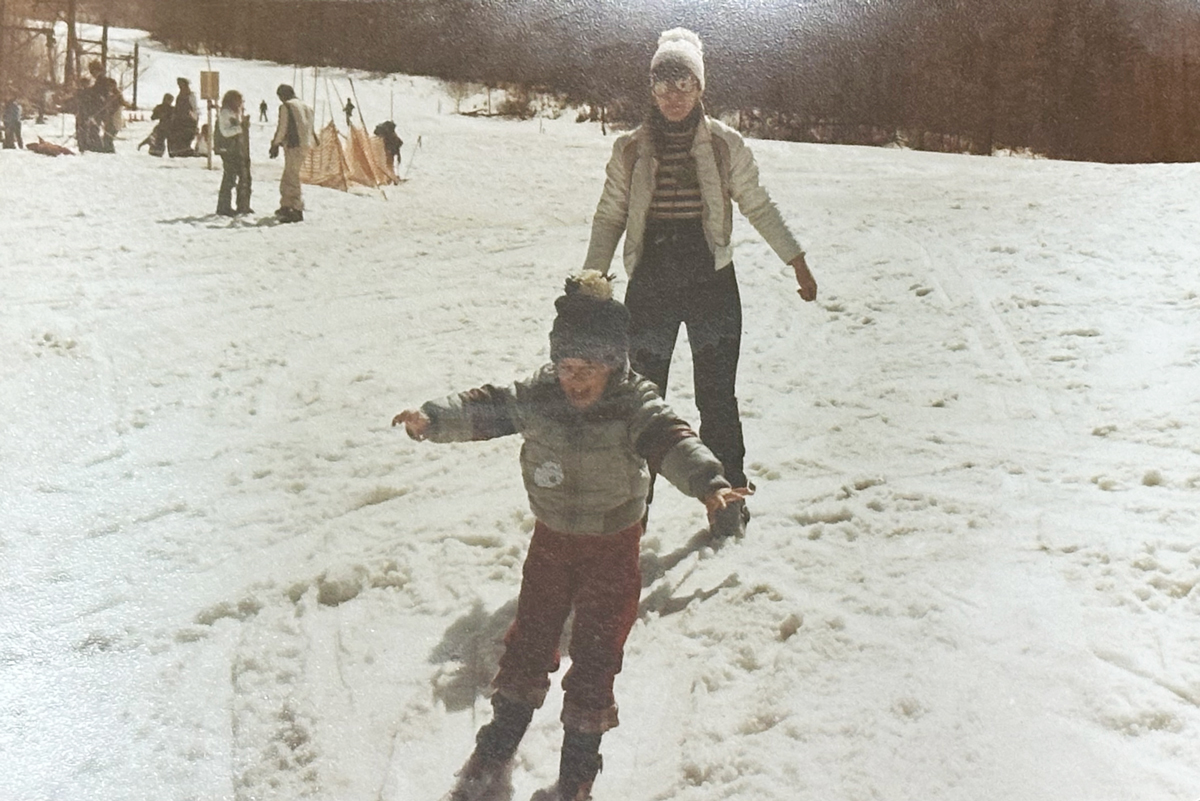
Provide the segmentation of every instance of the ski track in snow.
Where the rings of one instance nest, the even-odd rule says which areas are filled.
[[[270,127],[254,127],[255,218],[230,222],[208,214],[219,178],[198,160],[157,160],[133,151],[150,124],[131,124],[113,157],[0,153],[0,247],[6,272],[0,400],[6,410],[0,447],[0,602],[0,765],[12,799],[434,799],[444,794],[489,712],[485,694],[515,602],[532,521],[519,483],[515,439],[439,447],[410,442],[387,424],[400,408],[471,386],[523,377],[549,355],[545,337],[563,278],[581,262],[611,140],[566,118],[522,123],[458,117],[436,81],[355,75],[363,114],[382,119],[395,99],[409,181],[380,193],[304,189],[310,210],[303,226],[271,225],[279,165],[264,158]],[[617,688],[623,725],[607,736],[595,799],[985,799],[1112,801],[1200,798],[1197,583],[1200,579],[1200,366],[1194,165],[1111,166],[753,142],[765,182],[806,245],[822,292],[814,305],[796,300],[791,273],[740,217],[735,224],[736,261],[746,315],[739,385],[755,495],[749,536],[717,547],[704,536],[702,509],[669,489],[656,498],[643,553],[645,593]],[[254,106],[286,80],[312,98],[312,78],[275,65],[166,54],[145,43],[145,98],[212,63]],[[561,698],[555,687],[518,753],[515,799],[551,783],[556,772]],[[682,336],[667,400],[695,422],[688,349]],[[55,118],[28,134],[56,137],[64,124]]]

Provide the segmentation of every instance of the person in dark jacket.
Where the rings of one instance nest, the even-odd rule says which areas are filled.
[[[400,162],[400,152],[404,141],[397,135],[395,121],[388,120],[378,124],[374,130],[374,134],[379,137],[383,142],[389,168],[394,172]]]
[[[628,362],[628,310],[611,296],[610,276],[587,270],[567,282],[550,335],[551,363],[508,389],[489,385],[399,413],[392,421],[415,439],[442,442],[480,440],[520,433],[524,440],[519,459],[527,495],[536,520],[524,568],[516,618],[505,637],[505,649],[493,682],[493,719],[477,733],[476,746],[446,801],[475,801],[510,788],[512,760],[535,710],[542,705],[559,662],[558,643],[568,614],[575,613],[569,652],[573,663],[562,681],[564,735],[554,801],[586,800],[600,766],[599,748],[602,735],[619,724],[613,686],[622,664],[624,643],[636,618],[641,587],[639,547],[651,468],[687,494],[702,501],[711,515],[745,497],[750,490],[730,488],[720,464],[687,424],[664,404],[653,384],[630,370]]]
[[[3,109],[4,141],[3,145],[4,149],[24,149],[22,135],[21,106],[15,98],[10,98],[5,104]]]
[[[79,79],[79,85],[72,99],[72,103],[75,117],[75,135],[79,152],[104,152],[104,147],[100,117],[103,100],[99,93],[100,89],[96,87],[89,76],[81,75]]]
[[[198,102],[187,78],[177,78],[178,92],[175,99],[175,105],[168,131],[168,152],[171,157],[183,157],[197,155],[193,145],[197,135],[199,122]]]
[[[149,146],[149,155],[160,157],[165,153],[169,125],[170,127],[174,108],[174,96],[169,93],[165,93],[160,103],[153,108],[151,115],[151,120],[157,121],[155,126],[147,137],[139,143],[138,150],[145,146]]]
[[[81,152],[86,151],[108,153],[115,152],[114,137],[121,125],[121,113],[125,103],[117,82],[105,73],[104,66],[99,60],[92,60],[88,66],[91,81],[83,87],[77,95],[76,122],[76,138]]]

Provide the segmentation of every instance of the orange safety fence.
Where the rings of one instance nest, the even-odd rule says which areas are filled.
[[[343,142],[334,122],[330,121],[321,132],[318,145],[310,149],[301,171],[301,181],[308,184],[348,191],[350,183],[373,187],[400,182],[386,158],[383,140],[378,137],[369,135],[363,128],[352,127],[348,147]]]

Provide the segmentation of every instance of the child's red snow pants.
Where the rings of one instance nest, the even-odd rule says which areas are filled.
[[[505,647],[493,685],[499,693],[540,707],[550,686],[549,674],[559,669],[559,642],[566,619],[574,607],[575,615],[568,651],[572,663],[562,682],[564,693],[563,722],[568,729],[599,734],[619,724],[613,690],[615,675],[621,671],[624,644],[637,617],[641,586],[639,544],[643,529],[640,522],[613,535],[582,535],[554,532],[539,521],[535,527],[524,568],[516,619],[505,636]]]

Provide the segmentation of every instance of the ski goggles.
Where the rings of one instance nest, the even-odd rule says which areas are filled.
[[[699,91],[699,82],[695,75],[688,75],[669,79],[663,78],[655,79],[652,83],[652,91],[655,96],[660,97],[670,94],[691,94]]]

